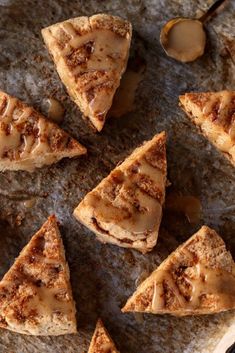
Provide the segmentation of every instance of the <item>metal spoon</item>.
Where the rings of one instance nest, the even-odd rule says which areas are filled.
[[[209,10],[198,19],[193,19],[181,17],[174,18],[168,21],[163,27],[160,34],[160,42],[167,55],[176,59],[182,62],[189,62],[193,61],[202,55],[203,55],[205,47],[206,41],[206,34],[204,28],[204,24],[215,12],[225,1],[226,0],[218,0],[208,9]]]

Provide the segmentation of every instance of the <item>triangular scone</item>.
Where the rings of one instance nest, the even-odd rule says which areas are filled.
[[[72,157],[81,155],[86,153],[86,149],[74,139],[70,137],[67,133],[56,125],[45,118],[39,113],[16,98],[12,97],[5,93],[0,91],[0,171],[9,170],[23,170],[32,171],[37,168],[54,163],[65,157]]]
[[[119,353],[119,352],[115,346],[115,345],[109,334],[105,328],[102,321],[99,319],[97,322],[96,328],[91,341],[88,353]]]
[[[100,183],[96,188],[89,192],[74,211],[74,216],[82,223],[95,232],[99,240],[115,244],[123,247],[136,249],[144,253],[151,251],[157,241],[158,233],[162,215],[162,208],[165,198],[165,191],[167,167],[165,142],[167,138],[164,131],[135,150],[123,163],[119,165],[104,179]]]
[[[101,131],[105,122],[106,115],[112,104],[113,97],[117,88],[120,84],[121,77],[125,70],[129,54],[129,50],[132,33],[132,27],[129,22],[118,17],[105,14],[98,14],[90,17],[79,17],[55,24],[42,30],[42,35],[49,51],[55,63],[58,73],[68,92],[71,97],[79,107],[82,112],[96,130]]]
[[[216,232],[208,227],[204,226],[188,240],[174,251],[137,289],[135,293],[130,298],[122,310],[124,312],[132,311],[159,314],[168,314],[179,316],[205,314],[210,314],[228,310],[235,309],[235,265],[231,255],[226,249],[224,242]]]
[[[187,93],[179,97],[180,103],[181,106],[195,125],[198,126],[203,135],[221,151],[230,161],[235,166],[235,91],[227,91],[200,93]]]
[[[23,249],[13,265],[0,282],[0,327],[23,334],[34,335],[62,335],[76,332],[75,304],[73,300],[69,277],[69,269],[65,257],[62,241],[55,216],[51,216],[38,232],[34,235],[26,247]]]

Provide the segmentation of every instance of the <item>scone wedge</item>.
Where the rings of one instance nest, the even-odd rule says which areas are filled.
[[[46,45],[55,63],[58,73],[70,96],[79,107],[85,117],[96,130],[101,131],[104,125],[107,113],[112,104],[113,97],[117,89],[120,84],[120,80],[126,68],[128,58],[132,32],[132,27],[129,22],[118,17],[105,14],[98,14],[90,17],[78,17],[61,22],[42,29],[42,35]]]
[[[154,136],[153,139],[136,148],[130,156],[126,158],[124,162],[116,167],[96,188],[89,192],[74,211],[74,216],[82,223],[94,232],[95,232],[99,240],[128,248],[133,248],[145,253],[152,250],[157,241],[158,233],[162,215],[162,209],[165,198],[165,190],[167,169],[166,152],[166,138],[165,131]]]
[[[31,107],[28,106],[16,98],[12,97],[4,92],[0,91],[0,171],[11,170],[21,170],[32,171],[37,168],[54,163],[65,157],[75,157],[86,153],[86,148],[84,147],[58,126],[47,119]]]
[[[71,291],[69,269],[65,257],[62,241],[55,216],[51,216],[34,236],[21,252],[12,266],[0,282],[0,327],[23,334],[32,335],[62,335],[76,332],[76,310]]]
[[[177,316],[209,314],[235,309],[235,265],[231,255],[220,236],[213,230],[206,226],[204,226],[187,241],[179,247],[141,284],[127,302],[122,311],[127,312],[131,311],[158,314],[169,314]]]
[[[193,93],[187,93],[179,97],[180,105],[189,117],[192,122],[200,129],[201,133],[227,157],[234,166],[235,164],[235,91],[224,90],[219,92]]]
[[[115,345],[109,334],[104,326],[100,318],[97,322],[94,334],[93,335],[90,345],[88,353],[119,353],[119,352],[115,346]]]

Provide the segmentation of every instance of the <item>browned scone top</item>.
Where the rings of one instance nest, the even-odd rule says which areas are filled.
[[[51,164],[65,157],[72,157],[87,153],[85,148],[79,143],[56,125],[45,118],[39,113],[16,98],[12,97],[4,92],[0,91],[0,171],[9,170],[23,170],[32,171],[36,168]]]
[[[21,252],[12,266],[0,282],[0,327],[23,334],[34,335],[61,335],[76,332],[76,319],[75,315],[76,311],[71,291],[69,269],[65,257],[63,245],[55,216],[51,216],[37,233],[32,238],[28,244]]]
[[[117,88],[120,84],[121,77],[126,68],[128,58],[132,32],[132,27],[129,22],[118,17],[105,14],[99,14],[89,17],[81,17],[70,19],[66,21],[52,25],[42,30],[42,35],[46,45],[55,63],[58,73],[68,92],[89,122],[96,130],[101,131],[105,123],[106,115],[112,104],[113,97]]]
[[[124,247],[133,248],[145,253],[152,250],[157,241],[158,233],[162,215],[162,208],[165,198],[165,190],[167,169],[166,154],[166,134],[163,132],[156,135],[150,140],[134,150],[132,154],[121,164],[116,167],[96,188],[89,192],[77,207],[74,212],[75,217],[95,233],[100,241],[111,243]]]
[[[177,316],[206,314],[210,314],[228,310],[235,309],[235,264],[229,251],[227,251],[224,242],[216,232],[208,227],[204,226],[188,240],[174,251],[137,289],[135,293],[131,296],[122,310],[124,312],[132,311],[159,314],[169,314]]]
[[[115,346],[115,345],[109,334],[105,328],[100,318],[97,322],[94,334],[93,335],[90,345],[88,353],[119,353],[119,352]]]
[[[219,92],[193,93],[187,93],[179,97],[180,103],[181,106],[195,125],[198,126],[203,135],[221,151],[230,161],[235,166],[235,91],[224,90]]]

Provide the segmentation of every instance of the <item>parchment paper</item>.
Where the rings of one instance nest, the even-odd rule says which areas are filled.
[[[89,156],[71,160],[64,160],[55,165],[38,170],[32,174],[24,172],[10,172],[0,173],[0,277],[6,272],[19,252],[50,214],[55,213],[61,224],[61,230],[71,271],[71,279],[78,312],[78,334],[61,337],[28,337],[0,330],[0,353],[7,353],[81,353],[87,350],[97,317],[101,316],[121,352],[132,353],[211,353],[225,331],[235,320],[234,312],[210,316],[179,318],[149,315],[142,317],[121,313],[120,308],[135,289],[143,273],[150,272],[174,249],[204,224],[213,227],[222,235],[235,257],[235,169],[204,137],[200,136],[177,105],[178,95],[187,91],[208,91],[234,88],[234,53],[231,42],[235,35],[235,3],[231,0],[223,12],[207,24],[208,39],[206,55],[192,64],[182,64],[166,57],[159,43],[160,28],[167,20],[178,15],[192,16],[207,8],[211,1],[173,0],[66,1],[0,0],[0,88],[24,100],[45,113],[45,100],[49,95],[62,101],[66,109],[66,115],[62,126],[88,148]],[[104,12],[125,17],[132,22],[134,29],[132,52],[137,48],[146,61],[146,72],[136,94],[136,110],[119,119],[110,118],[101,134],[94,134],[82,119],[79,111],[67,95],[44,46],[40,33],[41,28],[71,17],[94,14]],[[137,252],[99,243],[94,236],[73,218],[72,211],[86,193],[90,190],[121,160],[137,145],[164,129],[168,134],[168,168],[169,178],[174,188],[186,195],[194,195],[201,200],[203,211],[201,222],[192,226],[183,216],[171,214],[165,211],[158,243],[154,251],[147,255],[142,255]],[[24,200],[36,197],[36,202],[30,207],[25,207]]]

